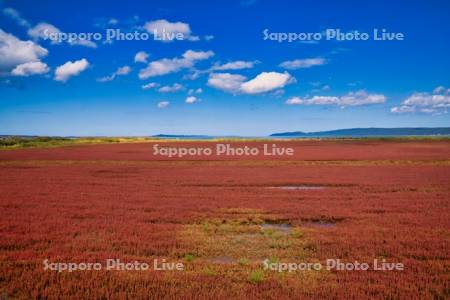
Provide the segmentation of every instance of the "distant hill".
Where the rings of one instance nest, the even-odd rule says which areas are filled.
[[[269,135],[272,137],[377,137],[400,136],[422,136],[445,135],[450,135],[450,127],[442,127],[440,128],[356,128],[333,130],[329,131],[309,132],[300,132],[302,131],[290,132],[276,133]]]
[[[153,135],[152,137],[162,138],[173,139],[208,139],[212,138],[211,136],[201,135],[179,135],[163,134],[159,134],[157,135]]]

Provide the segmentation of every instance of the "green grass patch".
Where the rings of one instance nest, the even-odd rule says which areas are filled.
[[[57,147],[74,145],[95,144],[125,143],[141,142],[154,141],[159,140],[155,138],[139,137],[81,137],[77,138],[57,137],[28,137],[8,136],[6,137],[0,137],[0,149],[9,149],[32,148],[38,148]]]
[[[191,254],[186,254],[184,257],[184,259],[188,262],[192,262],[194,260],[194,256]]]
[[[259,283],[263,281],[264,279],[264,272],[261,270],[254,270],[256,271],[252,271],[249,276],[249,281],[252,283]]]

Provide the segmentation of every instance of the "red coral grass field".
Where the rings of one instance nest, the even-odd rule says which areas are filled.
[[[81,145],[53,148],[0,150],[0,294],[9,299],[85,299],[89,298],[106,299],[241,299],[295,299],[304,298],[365,299],[447,299],[450,295],[450,141],[317,140],[313,141],[277,141],[278,145],[293,147],[296,155],[282,158],[260,157],[229,157],[163,158],[152,155],[152,143]],[[99,270],[57,270],[45,268],[46,263],[99,263]],[[149,270],[105,269],[104,264],[108,259],[149,264]],[[338,260],[344,264],[368,263],[369,270],[326,269],[327,260]],[[308,263],[322,265],[321,270],[311,269],[278,272],[275,267]],[[403,270],[374,270],[373,261],[404,265]],[[172,142],[170,146],[209,145],[213,142]],[[229,142],[235,146],[245,144],[262,148],[262,142]],[[176,263],[183,265],[182,271],[173,269]]]

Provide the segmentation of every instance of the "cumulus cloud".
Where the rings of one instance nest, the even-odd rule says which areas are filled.
[[[223,64],[215,64],[211,69],[212,71],[216,71],[233,70],[246,69],[253,68],[257,61],[246,61],[238,60],[240,61],[235,61]]]
[[[171,73],[177,72],[182,69],[192,67],[194,64],[190,61],[183,59],[176,58],[172,59],[163,58],[159,60],[149,63],[147,67],[139,71],[139,79],[145,79],[151,77],[159,76],[164,75]]]
[[[60,29],[53,25],[45,22],[42,22],[29,29],[27,33],[31,37],[36,41],[40,39],[45,40],[50,40],[51,44],[62,44],[62,39],[54,38],[55,36],[58,37],[63,33]],[[92,48],[96,48],[98,46],[95,42],[85,39],[68,39],[64,41],[71,45],[76,45],[88,47]]]
[[[97,79],[98,82],[107,82],[112,81],[119,76],[123,76],[128,74],[131,72],[131,68],[128,66],[122,66],[124,67],[119,67],[115,72],[108,76],[107,76]]]
[[[42,22],[31,28],[27,32],[29,36],[35,40],[37,40],[41,39],[45,40],[50,36],[56,34],[61,34],[61,32],[58,28],[51,24]],[[54,44],[60,43],[60,41],[56,40],[51,40],[51,43]]]
[[[340,101],[339,105],[342,106],[354,106],[372,104],[380,104],[385,102],[386,101],[386,97],[384,95],[380,94],[368,94],[365,90],[361,90],[356,92],[351,92],[344,96],[340,97]]]
[[[279,66],[283,68],[292,70],[304,68],[309,68],[314,66],[318,66],[326,64],[326,60],[322,58],[308,58],[306,59],[298,59],[290,61],[286,61],[282,62]]]
[[[244,83],[247,78],[244,76],[236,74],[224,73],[210,73],[208,81],[208,85],[217,89],[232,93],[237,93],[240,91],[242,83]]]
[[[193,96],[188,96],[185,101],[185,103],[189,104],[193,104],[199,101],[199,99],[197,97]]]
[[[17,22],[17,24],[23,27],[30,27],[30,23],[20,15],[20,14],[17,10],[8,7],[3,9],[3,14],[7,16]]]
[[[170,102],[168,101],[162,101],[158,103],[157,106],[159,108],[165,108],[169,106]]]
[[[236,94],[240,93],[243,94],[258,94],[282,88],[288,84],[294,82],[295,80],[289,73],[267,72],[262,72],[254,78],[247,81],[246,77],[242,75],[226,73],[211,73],[208,80],[208,85],[215,88],[228,92]]]
[[[37,62],[30,62],[18,65],[12,70],[11,74],[15,76],[27,76],[40,74],[44,74],[48,72],[49,72],[49,68],[46,64],[39,61],[35,61]]]
[[[134,62],[147,63],[147,61],[149,54],[144,51],[141,51],[137,52],[134,58]]]
[[[336,106],[339,102],[339,97],[331,96],[316,96],[309,98],[301,98],[296,96],[289,99],[285,102],[286,104],[291,105],[325,105],[336,104]]]
[[[55,71],[55,75],[54,79],[57,81],[66,82],[70,77],[79,75],[80,73],[88,68],[89,64],[87,60],[83,58],[83,59],[72,62],[73,61],[69,61],[62,65],[57,67]]]
[[[293,97],[287,100],[285,103],[289,105],[297,105],[304,104],[304,100],[299,97],[295,96],[297,97]]]
[[[353,106],[357,106],[375,104],[380,104],[386,102],[386,97],[381,94],[370,94],[363,90],[354,92],[350,92],[342,96],[315,96],[307,98],[295,97],[289,98],[285,103],[289,105],[334,105],[342,107]]]
[[[186,60],[191,61],[205,60],[215,55],[213,51],[198,51],[188,50],[183,54],[183,58]]]
[[[171,22],[164,19],[152,21],[145,23],[144,27],[148,32],[154,35],[155,39],[159,40],[163,42],[170,42],[178,40],[183,40],[198,41],[199,37],[193,35],[189,24],[181,22]]]
[[[147,90],[155,88],[160,86],[160,84],[155,82],[150,82],[150,83],[143,85],[142,84],[142,88],[143,90]]]
[[[178,83],[174,83],[172,86],[168,85],[169,86],[164,86],[158,89],[158,92],[166,93],[170,93],[177,92],[183,90],[184,90],[184,86]]]
[[[392,107],[391,110],[392,113],[410,113],[414,112],[435,114],[435,115],[447,113],[450,106],[450,89],[443,86],[439,86],[434,89],[432,93],[428,93],[424,92],[420,93],[414,93],[407,98],[401,102],[400,106]]]
[[[246,94],[257,94],[266,92],[277,89],[282,88],[295,80],[290,74],[286,72],[282,73],[274,72],[262,72],[253,79],[242,84],[241,87],[241,91]]]
[[[142,69],[139,73],[139,79],[145,79],[151,77],[159,76],[180,71],[182,69],[186,68],[190,68],[194,66],[196,62],[207,59],[213,56],[215,52],[209,51],[197,51],[187,50],[180,59],[179,57],[170,59],[164,58],[159,60],[153,61],[148,64],[146,68]]]
[[[131,72],[131,68],[128,66],[125,66],[118,68],[116,72],[114,73],[119,76],[124,75],[126,75],[130,73]]]
[[[259,63],[259,61],[247,61],[237,60],[239,61],[234,61],[222,64],[220,62],[216,62],[213,66],[209,68],[204,70],[199,70],[191,67],[190,74],[186,74],[183,78],[183,79],[188,80],[194,80],[198,78],[202,75],[204,74],[208,74],[212,72],[222,71],[235,70],[248,69],[253,68],[255,64]]]
[[[41,58],[45,57],[48,53],[48,50],[31,41],[23,41],[19,39],[13,35],[6,32],[0,29],[0,73],[9,72],[13,69],[19,65],[31,62],[39,62]]]

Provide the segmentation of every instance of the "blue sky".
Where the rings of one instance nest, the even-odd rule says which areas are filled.
[[[226,1],[129,1],[125,3],[98,1],[41,1],[37,4],[16,0],[0,2],[0,134],[77,135],[118,135],[195,134],[259,136],[282,131],[314,131],[355,127],[427,127],[450,126],[450,59],[450,2],[446,1],[339,1],[294,1],[248,0]],[[106,41],[106,29],[117,29],[124,33],[148,34],[149,40]],[[280,33],[319,33],[322,38],[317,41],[275,41]],[[50,33],[60,37],[62,33],[98,33],[102,35],[100,40],[86,39],[53,41],[46,39]],[[325,32],[338,29],[349,36],[368,32],[369,40],[349,41],[327,40]],[[404,40],[373,41],[373,29],[404,34]],[[163,33],[180,36],[180,40],[154,40]],[[266,28],[272,38],[264,40]]]

